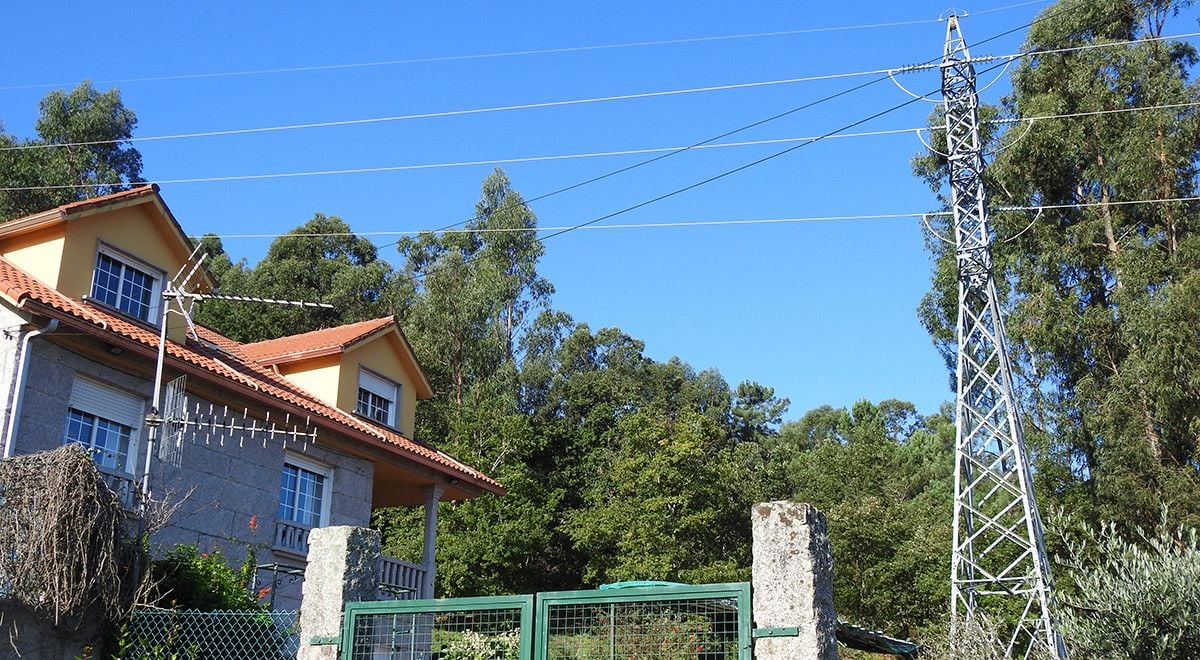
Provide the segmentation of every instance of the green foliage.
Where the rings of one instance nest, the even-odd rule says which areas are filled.
[[[262,607],[248,590],[249,578],[253,570],[253,555],[238,569],[230,567],[220,550],[201,553],[195,545],[177,545],[162,558],[152,561],[149,580],[157,593],[154,604],[167,607],[208,611],[221,610],[254,610]]]
[[[1164,521],[1154,532],[1141,532],[1130,538],[1120,535],[1113,524],[1072,530],[1069,536],[1071,588],[1059,597],[1062,626],[1073,656],[1083,658],[1143,658],[1155,660],[1170,660],[1200,657],[1200,548],[1196,529],[1171,528]]]
[[[779,496],[812,503],[827,514],[835,565],[835,605],[841,618],[901,636],[944,619],[949,597],[948,572],[950,550],[954,427],[946,415],[918,416],[910,403],[889,400],[878,403],[858,402],[851,410],[822,407],[805,414],[799,421],[785,424],[778,435],[766,442],[768,474],[775,475]]]
[[[585,559],[584,581],[591,584],[636,579],[663,579],[695,583],[733,581],[748,578],[747,525],[736,523],[736,516],[747,517],[751,502],[741,479],[733,450],[712,422],[694,410],[684,410],[673,417],[642,411],[622,418],[611,436],[615,441],[613,448],[598,457],[604,464],[585,487],[585,506],[567,519],[567,532]]]
[[[208,264],[223,293],[333,304],[333,309],[318,309],[276,305],[268,306],[218,300],[206,301],[196,316],[200,323],[224,330],[227,335],[239,341],[256,341],[395,314],[405,307],[410,291],[385,260],[379,258],[376,248],[369,240],[353,235],[348,225],[338,217],[319,214],[272,243],[265,257],[253,268],[243,262],[231,263],[218,237],[203,236],[201,246],[209,256]]]
[[[100,93],[89,82],[83,82],[71,91],[55,90],[48,93],[39,104],[40,116],[36,123],[37,137],[23,141],[0,130],[0,147],[23,147],[0,152],[0,187],[65,186],[55,189],[0,191],[0,220],[6,220],[48,209],[69,202],[119,191],[140,180],[142,161],[139,152],[127,144],[137,123],[136,115],[122,103],[119,91],[114,88]]]
[[[1004,621],[984,615],[980,615],[973,619],[960,621],[954,625],[942,624],[924,640],[919,657],[925,660],[1009,660],[1012,656],[1006,651],[1010,640]],[[1053,660],[1055,657],[1046,646],[1036,645],[1023,657],[1029,660]]]
[[[439,658],[446,660],[518,660],[520,656],[520,630],[515,630],[499,634],[489,634],[470,631],[448,633],[437,629],[434,638],[435,647],[439,648]]]

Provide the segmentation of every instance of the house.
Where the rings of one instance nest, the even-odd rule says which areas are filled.
[[[495,480],[413,436],[415,405],[434,394],[395,318],[389,317],[244,345],[175,313],[164,315],[164,286],[188,263],[194,248],[155,187],[149,185],[62,206],[0,225],[0,396],[7,405],[0,437],[5,457],[77,442],[90,449],[110,485],[136,517],[139,486],[145,481],[152,496],[178,504],[169,524],[151,540],[157,548],[184,542],[237,555],[240,543],[258,544],[258,561],[278,574],[298,575],[305,566],[308,529],[330,525],[369,526],[372,511],[380,507],[423,505],[427,516],[421,564],[384,559],[379,566],[384,582],[411,596],[432,597],[437,503],[505,492]],[[164,338],[163,383],[185,375],[186,404],[171,413],[188,424],[158,425],[151,409],[160,336]],[[297,605],[300,585],[283,580],[273,601],[278,608]],[[201,271],[196,287],[213,286]],[[159,442],[150,446],[152,426]]]

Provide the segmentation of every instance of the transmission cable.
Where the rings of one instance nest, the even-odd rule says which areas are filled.
[[[907,20],[830,27],[801,28],[790,30],[679,38],[620,43],[523,50],[489,53],[455,55],[349,63],[270,68],[220,72],[194,73],[93,80],[96,84],[115,84],[202,79],[369,68],[391,66],[504,58],[508,57],[571,53],[657,46],[727,41],[806,34],[920,25],[940,22],[941,19],[915,19]],[[7,91],[68,86],[78,84],[65,82],[0,86],[0,91]],[[984,15],[1045,2],[1045,0],[1030,0],[972,13],[975,15]]]
[[[15,151],[94,146],[102,145],[257,134],[405,121],[590,104],[617,101],[755,88],[883,74],[909,73],[936,68],[935,59],[920,64],[881,69],[827,74],[763,81],[583,98],[388,116],[220,130],[132,137],[118,140],[95,140],[68,142],[32,143],[0,147],[0,151]],[[1129,45],[1172,39],[1182,39],[1200,36],[1200,31],[1173,35],[1165,35],[1118,42],[1111,42],[1001,55],[973,57],[971,62],[984,62],[1002,59],[1013,60],[1036,55],[1054,54],[1100,48]],[[1003,33],[973,45],[977,46],[1008,34]]]
[[[816,138],[804,136],[716,143],[703,142],[687,146],[657,147],[535,156],[498,158],[464,161],[292,172],[202,177],[150,179],[137,184],[185,184],[292,178],[439,169],[485,165],[516,164],[675,152],[691,149],[695,150],[737,148],[799,142]],[[1026,123],[1030,125],[1042,121],[1082,118],[1094,116],[1189,108],[1200,106],[1200,101],[1069,113],[993,119],[981,123],[994,125]],[[866,138],[945,131],[943,126],[889,129],[847,133],[830,136],[826,139]],[[112,182],[0,187],[0,192],[73,189],[124,186],[126,182]],[[528,199],[531,203],[545,196]],[[581,181],[576,187],[587,184]]]

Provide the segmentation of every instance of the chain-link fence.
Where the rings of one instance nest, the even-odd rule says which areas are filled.
[[[298,613],[294,611],[219,611],[207,612],[183,610],[138,610],[133,613],[124,643],[128,645],[128,657],[151,660],[294,660],[299,649]]]

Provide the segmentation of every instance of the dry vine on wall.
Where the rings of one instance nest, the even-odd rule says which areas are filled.
[[[115,494],[104,484],[94,462],[83,448],[72,444],[51,451],[0,460],[0,553],[0,612],[20,608],[58,627],[73,629],[97,620],[119,620],[135,599],[135,565],[142,557],[130,528],[130,522]]]

